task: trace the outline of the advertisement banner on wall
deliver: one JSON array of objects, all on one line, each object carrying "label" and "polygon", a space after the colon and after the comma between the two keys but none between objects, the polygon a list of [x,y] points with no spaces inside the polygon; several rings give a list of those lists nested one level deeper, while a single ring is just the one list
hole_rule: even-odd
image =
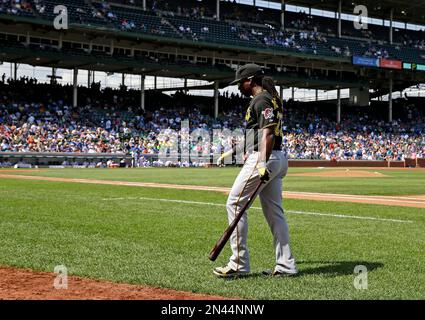
[{"label": "advertisement banner on wall", "polygon": [[425,65],[419,64],[416,65],[416,70],[425,71]]},{"label": "advertisement banner on wall", "polygon": [[357,56],[353,56],[352,61],[353,64],[356,65],[374,67],[379,67],[379,59],[366,57]]},{"label": "advertisement banner on wall", "polygon": [[384,68],[397,69],[402,69],[402,61],[396,60],[381,59],[380,62],[380,67]]},{"label": "advertisement banner on wall", "polygon": [[407,70],[411,70],[416,71],[416,70],[421,71],[425,71],[425,65],[421,64],[413,63],[403,63],[403,69]]}]

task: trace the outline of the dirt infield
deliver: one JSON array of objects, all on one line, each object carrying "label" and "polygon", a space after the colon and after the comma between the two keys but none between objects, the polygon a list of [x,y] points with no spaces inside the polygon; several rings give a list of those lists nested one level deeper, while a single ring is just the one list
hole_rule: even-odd
[{"label": "dirt infield", "polygon": [[288,176],[309,177],[324,177],[357,178],[378,178],[385,177],[387,176],[383,174],[378,172],[374,172],[359,170],[355,170],[348,169],[344,170],[329,170],[318,172],[314,172],[298,173],[288,174]]},{"label": "dirt infield", "polygon": [[407,207],[425,208],[425,197],[421,196],[372,196],[356,195],[340,194],[297,192],[286,191],[283,196],[287,199],[296,199],[313,200],[320,201],[343,202],[373,204]]},{"label": "dirt infield", "polygon": [[[370,196],[360,195],[338,194],[284,191],[284,199],[301,199],[321,201],[349,202],[354,203],[377,204],[383,205],[398,206],[425,208],[425,199],[423,195],[415,196]],[[36,176],[8,175],[0,174],[0,178],[12,179],[31,180],[82,183],[95,184],[133,186],[141,187],[164,188],[187,190],[198,190],[220,192],[228,194],[231,188],[219,187],[184,185],[170,184],[148,183],[139,182],[117,181],[106,180],[84,179],[61,178]]]},{"label": "dirt infield", "polygon": [[123,284],[104,281],[91,280],[73,276],[68,277],[68,289],[56,289],[53,284],[58,274],[43,272],[37,272],[26,269],[20,269],[8,267],[0,267],[0,300],[222,300],[227,298],[174,290],[135,285]]}]

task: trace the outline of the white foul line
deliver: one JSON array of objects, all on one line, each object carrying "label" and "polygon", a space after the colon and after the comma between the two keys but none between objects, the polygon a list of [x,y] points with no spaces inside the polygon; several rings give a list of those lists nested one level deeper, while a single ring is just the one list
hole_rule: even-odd
[{"label": "white foul line", "polygon": [[[351,219],[368,220],[380,221],[402,223],[412,223],[413,221],[409,220],[389,219],[373,217],[363,216],[346,215],[331,213],[327,213],[309,212],[303,211],[285,210],[286,213],[297,214],[301,215],[322,216]],[[164,202],[168,202],[188,204],[203,205],[223,207],[227,207],[225,204],[221,204],[206,202],[191,201],[187,200],[165,199],[158,198],[136,197],[127,197],[125,198],[105,198],[101,200],[106,201],[111,201],[134,200],[143,200]],[[262,207],[251,207],[250,209],[258,210],[262,210]]]},{"label": "white foul line", "polygon": [[[401,203],[424,204],[424,199],[418,198],[405,197],[391,196],[384,196],[382,197],[378,196],[374,196],[358,197],[354,195],[339,194],[323,193],[301,192],[297,192],[285,191],[284,194],[289,195],[294,194],[300,197],[305,196],[312,196],[320,198],[324,198],[327,200],[331,195],[335,199],[361,200],[378,201],[394,202]],[[420,201],[411,201],[413,200],[422,200]]]}]

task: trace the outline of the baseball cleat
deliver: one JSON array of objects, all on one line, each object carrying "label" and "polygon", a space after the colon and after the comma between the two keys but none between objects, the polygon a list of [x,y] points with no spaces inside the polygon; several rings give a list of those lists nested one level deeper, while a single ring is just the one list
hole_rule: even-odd
[{"label": "baseball cleat", "polygon": [[276,271],[275,269],[268,269],[266,270],[265,270],[261,273],[264,275],[272,277],[284,277],[288,276],[288,277],[292,276],[296,276],[298,273],[298,271],[292,272],[291,273],[287,272]]},{"label": "baseball cleat", "polygon": [[226,267],[218,267],[214,268],[213,272],[216,276],[224,278],[234,277],[247,275],[249,273],[247,272],[237,271],[232,269],[228,266],[224,266]]}]

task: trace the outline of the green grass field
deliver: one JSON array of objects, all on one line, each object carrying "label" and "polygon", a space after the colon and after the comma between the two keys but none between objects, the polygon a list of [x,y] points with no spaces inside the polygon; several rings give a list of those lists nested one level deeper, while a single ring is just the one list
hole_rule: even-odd
[{"label": "green grass field", "polygon": [[[292,200],[283,200],[291,235],[291,244],[301,275],[294,278],[264,278],[260,272],[275,265],[272,238],[257,201],[250,212],[249,243],[251,254],[252,276],[235,280],[225,280],[214,277],[211,271],[216,266],[225,264],[230,253],[228,246],[214,264],[207,259],[210,250],[226,226],[227,217],[223,206],[227,198],[223,193],[196,191],[42,181],[28,181],[0,178],[0,265],[22,267],[52,272],[56,265],[66,264],[70,274],[96,279],[104,279],[120,282],[147,285],[233,297],[256,299],[425,299],[425,275],[423,271],[425,258],[425,209],[335,202]],[[362,179],[290,177],[284,180],[284,190],[359,194],[392,195],[425,194],[425,172],[413,171],[394,172],[382,171],[388,177]],[[230,187],[238,169],[226,168],[222,169],[120,169],[112,170],[92,169],[48,170],[40,172],[19,171],[13,174],[41,175],[45,176],[224,186]],[[354,269],[356,265],[365,265],[368,269],[368,288],[363,290],[356,289],[353,284],[355,278]],[[290,169],[290,173],[311,171],[315,169]],[[218,204],[213,206],[202,202]]]},{"label": "green grass field", "polygon": [[[230,187],[239,172],[239,168],[230,167],[228,168],[210,168],[206,169],[190,168],[181,169],[167,168],[119,169],[110,170],[94,169],[52,169],[36,172],[23,169],[12,173],[16,174],[53,177],[78,178],[143,182],[170,183],[188,185],[219,186]],[[348,179],[334,178],[288,176],[284,181],[284,190],[291,191],[301,191],[368,195],[410,195],[425,194],[425,171],[408,170],[396,171],[377,169],[359,169],[363,171],[382,173],[385,177],[369,178],[352,178]],[[309,172],[323,172],[323,169],[291,168],[289,174]],[[6,173],[10,173],[9,169]]]}]

